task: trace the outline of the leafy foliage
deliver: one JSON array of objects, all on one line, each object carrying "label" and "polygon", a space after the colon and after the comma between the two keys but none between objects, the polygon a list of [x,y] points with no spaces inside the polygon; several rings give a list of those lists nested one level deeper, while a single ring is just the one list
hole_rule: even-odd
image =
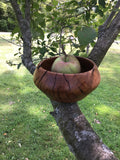
[{"label": "leafy foliage", "polygon": [[85,47],[95,39],[97,35],[96,34],[95,30],[94,29],[90,27],[84,26],[85,27],[81,28],[82,29],[77,31],[78,40],[81,46],[80,47],[84,48]]},{"label": "leafy foliage", "polygon": [[[32,0],[31,3],[31,23],[32,41],[34,42],[32,46],[32,54],[35,60],[38,58],[38,59],[42,59],[46,57],[58,55],[62,54],[63,50],[62,52],[61,46],[63,45],[68,54],[72,54],[79,55],[84,51],[84,53],[87,49],[85,48],[92,43],[92,48],[94,43],[94,41],[97,36],[98,26],[102,24],[106,17],[114,6],[115,0],[111,2],[103,0],[98,0],[100,1],[94,0],[88,1],[84,0],[79,1],[77,0],[68,0],[70,1],[62,0]],[[21,0],[18,0],[21,10],[24,16],[25,1]],[[18,30],[19,29],[14,28],[16,29],[12,32],[17,34]],[[18,34],[18,39],[22,37]]]},{"label": "leafy foliage", "polygon": [[7,1],[3,1],[3,3],[1,0],[0,5],[0,31],[9,31],[13,30],[14,26],[15,26],[14,21],[15,23],[15,15],[12,8],[8,2]]}]

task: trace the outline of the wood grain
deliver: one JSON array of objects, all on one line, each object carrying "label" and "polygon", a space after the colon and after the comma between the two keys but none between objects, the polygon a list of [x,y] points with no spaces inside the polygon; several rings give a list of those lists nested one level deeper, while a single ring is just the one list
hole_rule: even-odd
[{"label": "wood grain", "polygon": [[81,65],[81,73],[73,74],[67,74],[52,72],[51,69],[52,64],[56,58],[56,57],[52,58],[51,58],[44,60],[38,64],[38,65],[34,73],[34,82],[37,87],[47,95],[50,99],[60,102],[68,103],[72,103],[80,100],[84,98],[85,97],[97,87],[100,82],[100,75],[96,65],[95,64],[95,63],[90,60],[86,58],[81,57],[77,57]]}]

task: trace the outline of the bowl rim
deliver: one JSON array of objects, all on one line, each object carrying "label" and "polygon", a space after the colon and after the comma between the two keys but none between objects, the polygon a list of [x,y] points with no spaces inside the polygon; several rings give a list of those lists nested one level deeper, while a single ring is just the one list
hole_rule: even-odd
[{"label": "bowl rim", "polygon": [[93,64],[93,65],[92,69],[89,70],[84,72],[76,73],[71,73],[67,74],[69,73],[65,74],[67,73],[62,73],[50,71],[45,69],[42,67],[42,63],[44,63],[44,61],[55,58],[55,60],[58,56],[54,57],[47,58],[39,62],[36,68],[39,70],[40,67],[43,71],[47,72],[46,71],[48,72],[46,73],[52,73],[53,75],[57,75],[55,74],[62,76],[60,75],[64,76],[63,75],[69,76],[78,75],[83,75],[87,73],[92,71],[93,69],[94,71],[94,68],[98,67],[97,66],[91,59],[79,56],[74,56],[77,58],[81,58],[87,60],[91,63]]}]

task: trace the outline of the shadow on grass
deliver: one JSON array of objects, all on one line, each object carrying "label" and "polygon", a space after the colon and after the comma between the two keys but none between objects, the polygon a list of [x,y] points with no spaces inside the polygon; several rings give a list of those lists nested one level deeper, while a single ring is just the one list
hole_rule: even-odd
[{"label": "shadow on grass", "polygon": [[5,160],[16,160],[20,159],[21,160],[27,158],[31,160],[55,160],[59,160],[74,159],[73,155],[69,151],[68,147],[66,145],[53,117],[48,113],[53,110],[49,100],[46,96],[37,89],[32,80],[32,76],[27,74],[23,76],[16,75],[16,73],[8,72],[4,72],[0,77],[0,97],[1,101],[0,110],[0,134],[1,132],[0,139],[0,159]]},{"label": "shadow on grass", "polygon": [[[53,118],[49,113],[53,109],[49,100],[42,92],[38,90],[36,86],[34,85],[32,75],[26,74],[23,76],[16,74],[16,72],[8,71],[3,73],[0,77],[0,97],[1,101],[0,114],[0,121],[1,119],[0,130],[1,135],[0,138],[0,146],[1,150],[0,159],[5,160],[16,160],[20,159],[21,160],[27,158],[31,160],[57,160],[76,160],[70,152],[68,148],[64,141],[62,136]],[[96,131],[104,141],[112,150],[116,152],[116,155],[120,157],[119,151],[120,145],[120,137],[119,135],[120,131],[118,127],[120,117],[117,113],[117,119],[110,120],[111,116],[115,118],[114,110],[114,106],[111,105],[116,105],[116,112],[118,109],[118,103],[111,102],[114,100],[113,91],[116,98],[116,102],[118,102],[118,98],[120,97],[116,88],[110,92],[111,87],[111,83],[107,83],[110,81],[111,77],[108,76],[106,80],[100,84],[98,88],[86,98],[82,101],[79,102],[80,107],[85,114]],[[94,119],[98,120],[102,123],[98,124],[94,123]],[[104,113],[105,106],[106,109]],[[113,107],[113,109],[110,108]],[[98,115],[95,114],[98,113]]]}]

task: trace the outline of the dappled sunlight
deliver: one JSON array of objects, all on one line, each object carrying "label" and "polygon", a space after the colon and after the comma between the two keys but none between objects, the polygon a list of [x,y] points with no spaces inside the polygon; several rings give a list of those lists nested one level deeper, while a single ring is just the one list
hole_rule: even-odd
[{"label": "dappled sunlight", "polygon": [[113,53],[113,54],[116,53],[120,53],[119,51],[120,49],[120,41],[115,41],[111,46],[109,50],[110,51],[114,52]]},{"label": "dappled sunlight", "polygon": [[[46,111],[49,112],[46,110],[46,106],[40,105],[39,108],[34,105],[31,105],[27,110],[30,115],[34,115],[37,116],[38,118],[41,117],[41,119],[43,119],[46,118],[46,116],[48,113],[46,114]],[[42,117],[41,117],[42,116]]]},{"label": "dappled sunlight", "polygon": [[[31,87],[24,87],[24,85],[22,90],[20,90],[20,94],[23,95],[21,94],[26,94],[32,92],[33,90],[33,88]],[[22,85],[22,84],[21,83],[21,85]]]},{"label": "dappled sunlight", "polygon": [[95,106],[95,110],[98,112],[100,113],[98,114],[105,115],[107,114],[112,115],[110,114],[115,115],[119,115],[119,113],[117,109],[113,107],[103,104],[102,104]]},{"label": "dappled sunlight", "polygon": [[99,70],[101,73],[114,73],[114,69],[110,68],[102,67],[100,67]]},{"label": "dappled sunlight", "polygon": [[8,107],[9,103],[8,101],[7,104],[1,104],[0,109],[0,113],[5,114],[5,113],[9,113],[13,111],[13,107],[11,106]]}]

